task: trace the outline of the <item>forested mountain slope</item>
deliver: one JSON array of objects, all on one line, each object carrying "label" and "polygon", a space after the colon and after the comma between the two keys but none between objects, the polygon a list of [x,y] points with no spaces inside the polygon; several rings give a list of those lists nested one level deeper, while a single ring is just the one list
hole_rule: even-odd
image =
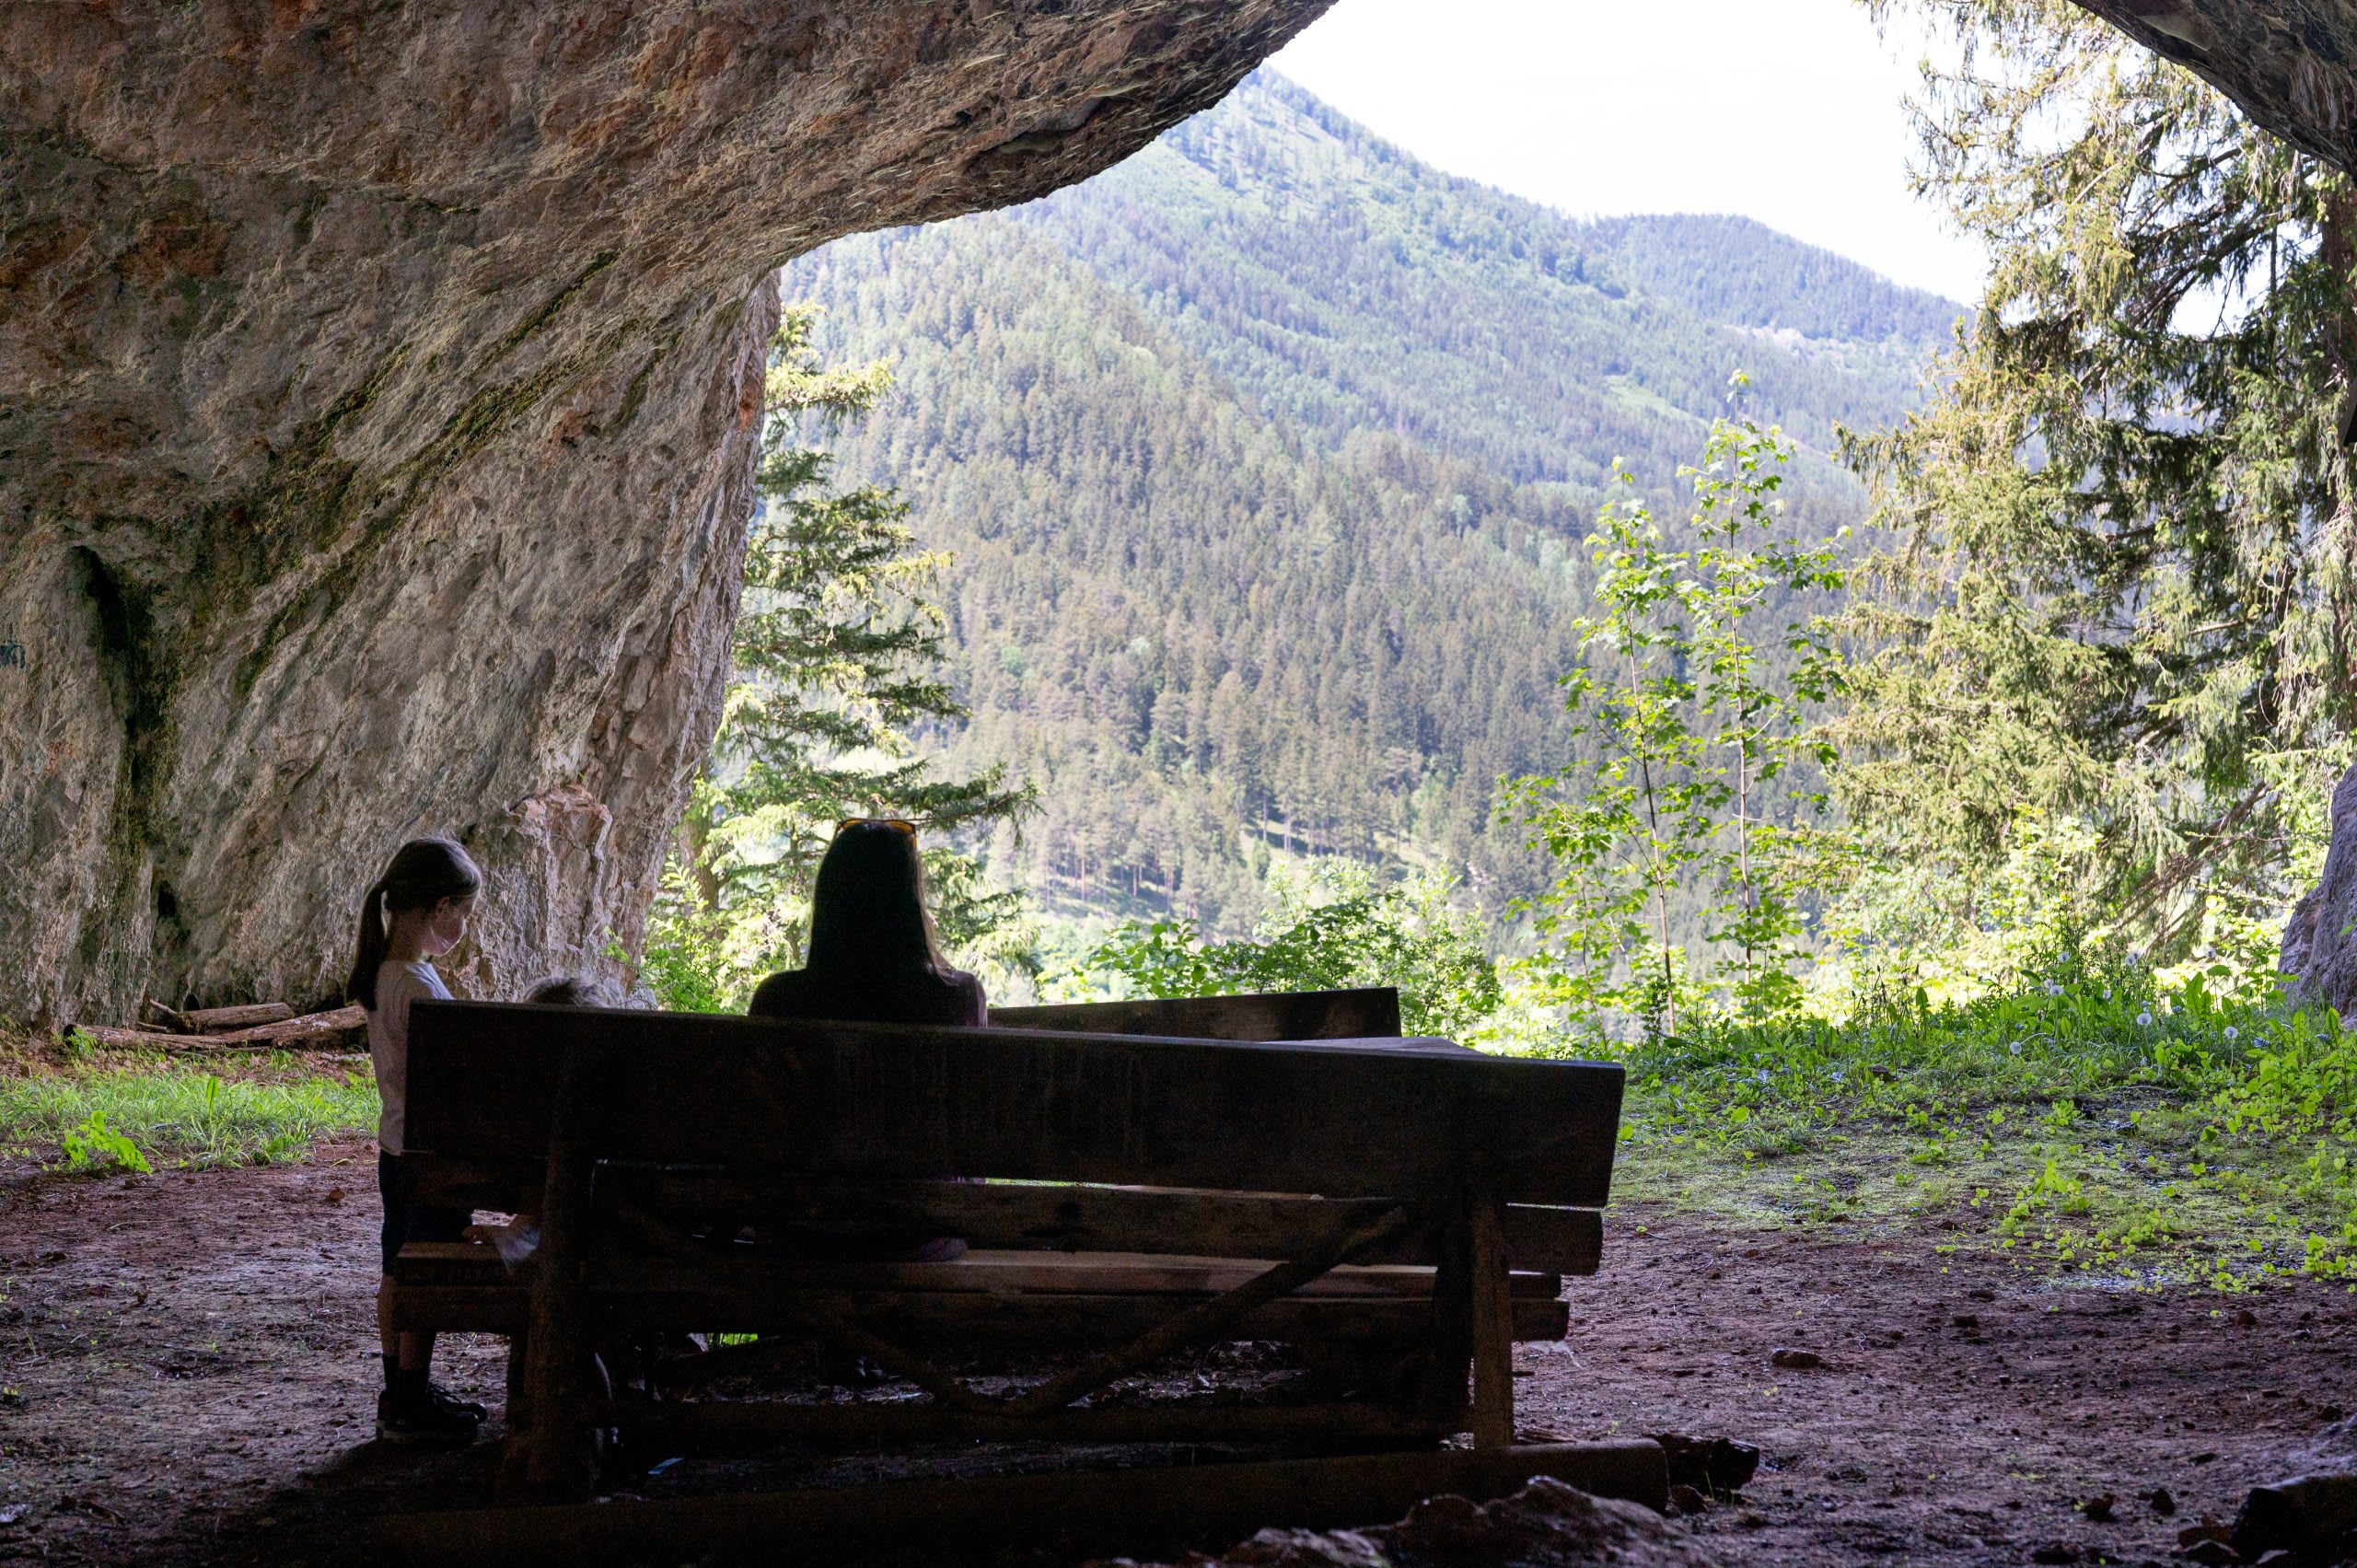
[{"label": "forested mountain slope", "polygon": [[1830,528],[1857,516],[1856,487],[1824,459],[1835,424],[1875,424],[1898,414],[1957,309],[1739,219],[1669,217],[1584,223],[1424,168],[1268,73],[1106,176],[1022,209],[839,242],[787,269],[786,296],[824,303],[831,354],[895,360],[898,388],[882,411],[838,440],[845,476],[899,485],[922,539],[958,558],[941,596],[953,619],[971,725],[943,741],[959,763],[1005,760],[1043,785],[1044,813],[993,861],[1059,905],[1180,910],[1232,923],[1248,914],[1260,847],[1306,847],[1465,872],[1490,905],[1533,886],[1538,865],[1489,815],[1497,775],[1547,764],[1564,742],[1554,679],[1572,663],[1587,570],[1579,544],[1618,455],[1666,512],[1736,367],[1752,376],[1754,416],[1783,423],[1807,448],[1791,494],[1807,525]]}]

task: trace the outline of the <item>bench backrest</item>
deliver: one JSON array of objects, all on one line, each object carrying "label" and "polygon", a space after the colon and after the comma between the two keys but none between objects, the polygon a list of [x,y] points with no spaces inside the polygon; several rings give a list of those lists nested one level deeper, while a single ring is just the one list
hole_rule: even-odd
[{"label": "bench backrest", "polygon": [[1264,1041],[1399,1037],[1401,1027],[1399,993],[1393,987],[1174,998],[1144,998],[1112,1002],[991,1008],[991,1020],[995,1028],[1224,1040]]},{"label": "bench backrest", "polygon": [[759,1167],[815,1177],[938,1178],[949,1175],[1351,1198],[1432,1194],[1475,1174],[1512,1202],[1597,1207],[1606,1200],[1623,1084],[1618,1065],[1493,1058],[1439,1040],[1384,1039],[1257,1043],[1000,1028],[948,1029],[460,1002],[418,1002],[412,1010],[406,1136],[410,1147],[441,1157],[486,1162],[536,1157],[548,1147],[552,1107],[570,1061],[595,1063],[585,1099],[595,1148],[603,1158],[654,1163]]}]

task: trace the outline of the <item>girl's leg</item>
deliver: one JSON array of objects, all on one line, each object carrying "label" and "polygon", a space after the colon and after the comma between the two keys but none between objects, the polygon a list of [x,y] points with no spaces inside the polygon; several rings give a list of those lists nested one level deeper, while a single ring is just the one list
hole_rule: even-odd
[{"label": "girl's leg", "polygon": [[421,1371],[429,1368],[435,1338],[433,1332],[406,1331],[397,1332],[390,1327],[390,1295],[394,1282],[389,1276],[381,1276],[377,1300],[381,1353],[402,1371]]}]

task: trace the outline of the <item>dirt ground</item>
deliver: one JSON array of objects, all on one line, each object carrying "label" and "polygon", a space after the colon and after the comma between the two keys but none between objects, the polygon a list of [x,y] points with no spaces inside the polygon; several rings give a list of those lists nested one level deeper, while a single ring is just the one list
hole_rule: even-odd
[{"label": "dirt ground", "polygon": [[[2019,1272],[1963,1234],[1738,1233],[1625,1205],[1611,1213],[1604,1273],[1570,1283],[1571,1340],[1517,1352],[1526,1432],[1575,1437],[1666,1432],[1730,1436],[1759,1446],[1764,1463],[1744,1495],[1689,1520],[1707,1551],[1728,1564],[2018,1563],[2033,1561],[2160,1561],[2175,1551],[2177,1529],[2206,1515],[2226,1520],[2249,1485],[2357,1454],[2331,1426],[2351,1401],[2357,1300],[2342,1290],[2296,1283],[2246,1296]],[[376,1202],[369,1147],[326,1147],[310,1166],[141,1177],[70,1178],[0,1170],[0,1563],[319,1562],[350,1558],[355,1520],[382,1510],[487,1501],[493,1444],[451,1456],[388,1451],[371,1441]],[[505,1355],[499,1341],[467,1339],[445,1348],[444,1379],[496,1409]],[[1822,1368],[1772,1366],[1777,1349],[1814,1351]],[[2115,1499],[2108,1522],[2084,1507],[2102,1494]],[[2175,1500],[2166,1517],[2148,1499],[2158,1487]]]}]

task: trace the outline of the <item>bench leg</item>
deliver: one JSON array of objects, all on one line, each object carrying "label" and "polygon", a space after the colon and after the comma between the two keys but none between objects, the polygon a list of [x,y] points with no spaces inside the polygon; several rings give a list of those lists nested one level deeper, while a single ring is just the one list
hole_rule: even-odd
[{"label": "bench leg", "polygon": [[1504,1243],[1503,1203],[1492,1196],[1474,1200],[1469,1216],[1471,1322],[1473,1390],[1471,1427],[1477,1447],[1504,1447],[1515,1441],[1513,1358],[1514,1330],[1509,1272]]},{"label": "bench leg", "polygon": [[497,1490],[503,1503],[583,1502],[594,1493],[598,1467],[597,1437],[573,1415],[586,1395],[585,1374],[592,1354],[590,1308],[584,1270],[594,1159],[582,1123],[582,1097],[594,1064],[576,1057],[567,1067],[554,1109],[540,1219],[541,1232],[521,1360],[528,1425],[503,1455]]},{"label": "bench leg", "polygon": [[529,1336],[528,1330],[519,1330],[508,1337],[505,1380],[505,1423],[509,1437],[518,1435],[529,1423],[526,1372]]},{"label": "bench leg", "polygon": [[1472,1261],[1469,1229],[1464,1206],[1454,1202],[1437,1205],[1431,1234],[1434,1251],[1435,1269],[1432,1299],[1432,1329],[1422,1356],[1421,1405],[1429,1415],[1452,1423],[1460,1420],[1466,1409],[1468,1370],[1472,1350]]}]

